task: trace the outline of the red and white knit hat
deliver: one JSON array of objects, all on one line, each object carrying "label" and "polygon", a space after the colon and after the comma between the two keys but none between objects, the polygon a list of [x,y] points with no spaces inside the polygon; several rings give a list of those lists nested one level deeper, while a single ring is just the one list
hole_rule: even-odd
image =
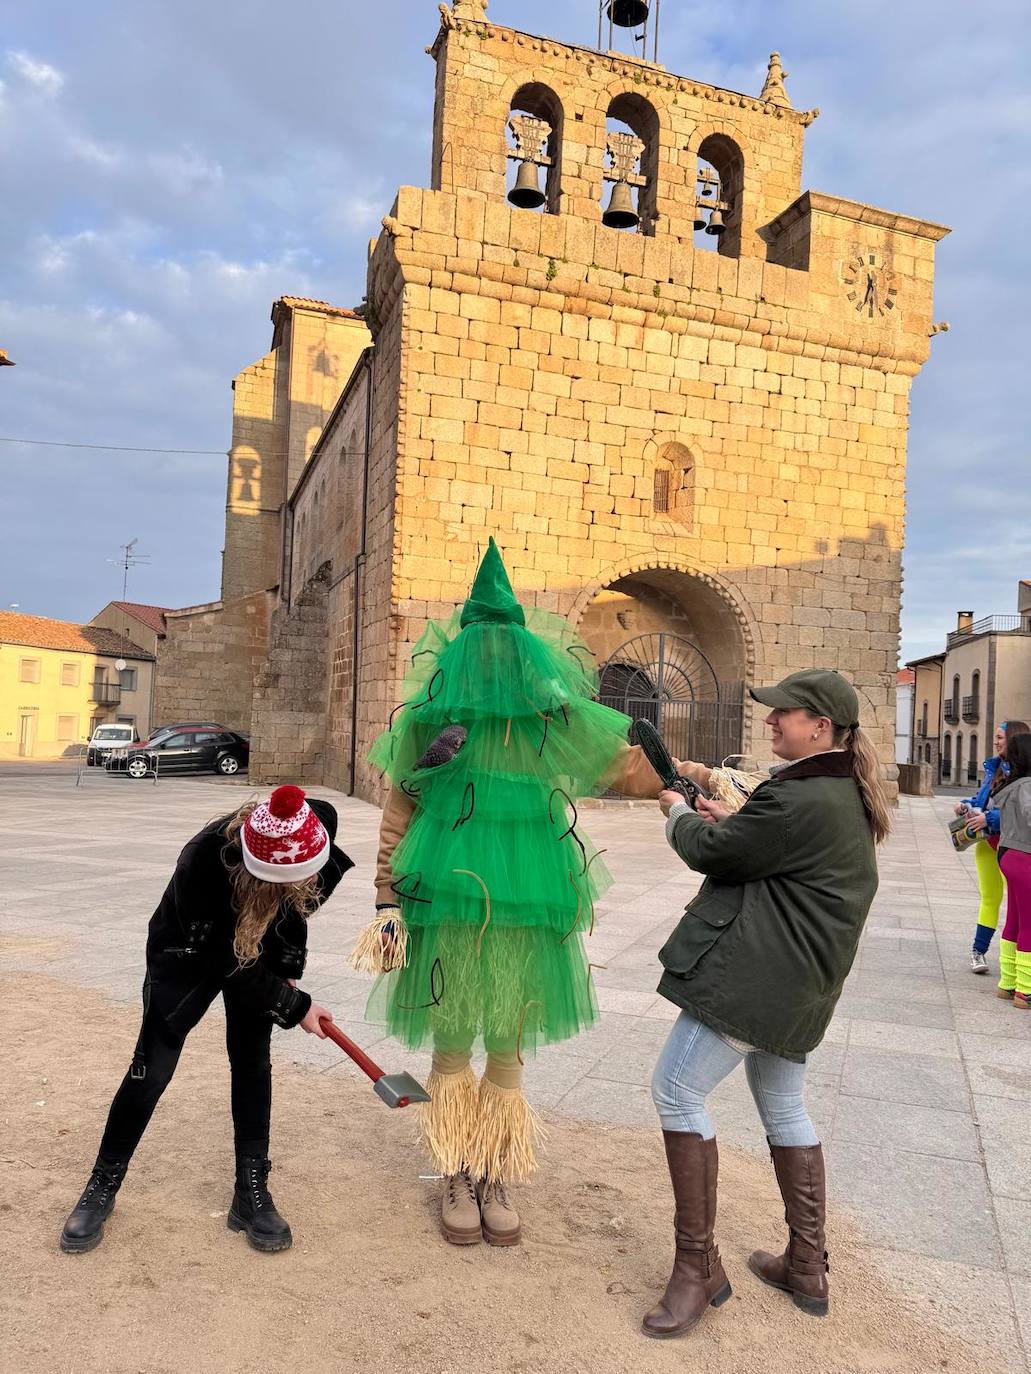
[{"label": "red and white knit hat", "polygon": [[291,883],[303,881],[319,872],[330,855],[330,839],[325,827],[308,805],[303,789],[292,785],[275,788],[267,802],[259,804],[247,818],[241,831],[242,856],[245,867],[256,878],[275,883]]}]

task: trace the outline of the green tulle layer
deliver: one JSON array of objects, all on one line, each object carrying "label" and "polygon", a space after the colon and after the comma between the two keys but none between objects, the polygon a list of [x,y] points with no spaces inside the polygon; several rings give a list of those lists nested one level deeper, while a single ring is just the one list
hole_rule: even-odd
[{"label": "green tulle layer", "polygon": [[[402,707],[369,756],[417,805],[407,832],[393,855],[394,887],[410,932],[407,968],[383,976],[373,993],[369,1011],[408,1045],[462,1049],[480,1040],[490,1049],[530,1053],[537,1044],[567,1039],[593,1023],[598,1014],[581,937],[592,929],[594,903],[610,884],[609,874],[580,827],[574,801],[603,790],[627,741],[628,718],[594,701],[594,664],[566,621],[532,612],[533,628],[494,624],[431,626],[419,644]],[[414,763],[445,724],[462,724],[469,733],[464,748],[448,764],[432,770],[415,770]]]}]

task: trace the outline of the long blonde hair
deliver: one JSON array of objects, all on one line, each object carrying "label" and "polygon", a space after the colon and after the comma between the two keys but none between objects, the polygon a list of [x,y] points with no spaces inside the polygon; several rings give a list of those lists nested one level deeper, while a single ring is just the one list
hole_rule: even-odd
[{"label": "long blonde hair", "polygon": [[223,851],[223,860],[230,875],[232,891],[232,904],[236,917],[233,946],[235,955],[242,966],[253,964],[262,952],[262,939],[282,907],[307,920],[318,910],[318,875],[290,884],[273,883],[257,878],[246,869],[241,856],[231,862],[226,852],[231,844],[239,845],[242,825],[260,802],[252,800],[241,805],[225,824],[224,831],[227,843]]},{"label": "long blonde hair", "polygon": [[834,747],[846,749],[850,756],[852,772],[860,791],[875,843],[880,844],[890,835],[892,826],[891,811],[884,784],[884,772],[876,749],[868,734],[858,724],[851,727],[834,727],[833,738]]}]

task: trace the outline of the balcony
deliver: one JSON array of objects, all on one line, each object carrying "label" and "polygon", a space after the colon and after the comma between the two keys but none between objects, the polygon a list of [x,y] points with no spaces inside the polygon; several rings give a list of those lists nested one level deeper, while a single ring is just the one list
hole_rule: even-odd
[{"label": "balcony", "polygon": [[965,640],[982,634],[1015,633],[1031,633],[1031,615],[993,615],[974,622],[966,629],[954,631],[947,636],[947,648],[951,649]]},{"label": "balcony", "polygon": [[978,782],[978,764],[976,760],[970,760],[967,766],[967,781],[973,783]]},{"label": "balcony", "polygon": [[945,700],[943,711],[945,722],[949,724],[957,724],[959,720],[959,704],[957,698],[953,698]]},{"label": "balcony", "polygon": [[978,722],[980,718],[979,700],[977,696],[967,696],[962,698],[961,712],[963,721],[970,723]]},{"label": "balcony", "polygon": [[109,707],[118,705],[121,700],[121,687],[119,683],[96,677],[93,681],[90,691],[90,701],[99,706]]}]

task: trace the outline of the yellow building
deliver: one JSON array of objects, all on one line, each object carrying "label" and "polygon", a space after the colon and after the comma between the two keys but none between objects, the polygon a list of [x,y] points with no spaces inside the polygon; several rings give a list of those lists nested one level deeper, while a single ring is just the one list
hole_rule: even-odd
[{"label": "yellow building", "polygon": [[53,759],[76,754],[98,724],[120,722],[133,724],[144,739],[149,732],[154,656],[119,634],[103,627],[87,626],[4,611],[0,615],[0,758]]}]

